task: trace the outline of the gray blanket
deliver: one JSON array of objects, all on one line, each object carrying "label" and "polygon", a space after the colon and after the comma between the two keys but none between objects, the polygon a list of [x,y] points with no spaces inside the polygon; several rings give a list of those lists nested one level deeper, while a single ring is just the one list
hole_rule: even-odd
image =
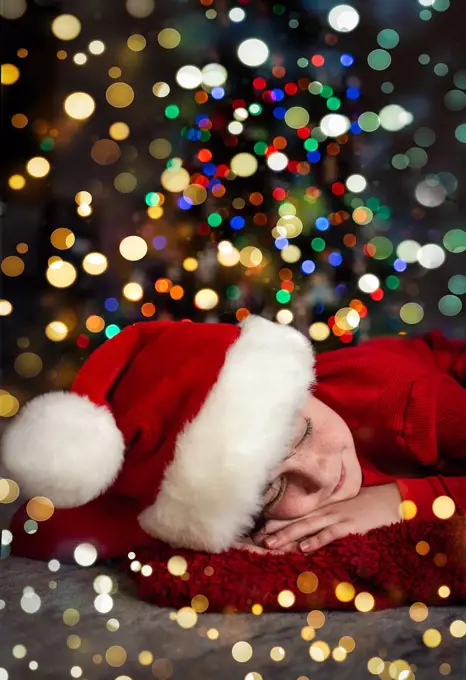
[{"label": "gray blanket", "polygon": [[[305,613],[247,614],[200,614],[194,627],[183,629],[175,619],[175,610],[162,608],[137,600],[132,579],[112,568],[100,566],[88,568],[62,566],[54,573],[46,563],[9,556],[0,561],[0,670],[0,680],[24,680],[28,678],[55,680],[77,677],[87,680],[137,680],[145,678],[184,680],[210,679],[235,680],[311,679],[360,680],[373,677],[389,680],[436,680],[445,676],[458,680],[466,679],[466,637],[456,638],[449,632],[450,623],[457,619],[466,620],[465,607],[430,607],[427,619],[421,623],[413,622],[407,608],[370,613],[325,611],[325,622],[312,641],[305,641],[300,634],[306,624]],[[343,635],[353,638],[356,648],[342,661],[336,661],[331,655],[321,663],[311,658],[308,648],[317,640],[326,641],[332,651]],[[106,613],[98,612],[94,603],[101,587],[94,580],[100,574],[110,575],[117,589],[112,595],[113,607]],[[443,635],[439,647],[427,648],[423,642],[422,633],[429,628],[436,628]],[[252,649],[252,657],[244,662],[235,659],[238,648],[233,646],[240,641],[248,642]],[[395,673],[396,667],[388,664],[401,658],[410,664],[413,675]],[[370,673],[367,662],[377,656],[385,662],[385,671],[380,661],[372,661],[371,669],[383,670],[380,674]]]}]

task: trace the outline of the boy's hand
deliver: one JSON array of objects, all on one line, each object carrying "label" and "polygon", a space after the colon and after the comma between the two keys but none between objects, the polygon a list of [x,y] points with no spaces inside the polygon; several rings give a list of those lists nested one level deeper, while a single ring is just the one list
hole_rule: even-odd
[{"label": "boy's hand", "polygon": [[304,552],[311,552],[351,533],[365,534],[372,529],[402,521],[400,506],[402,499],[396,483],[390,483],[385,485],[362,488],[356,497],[320,508],[301,518],[292,520],[270,520],[260,534],[255,537],[256,544],[263,540],[263,545],[273,550],[294,551],[300,549]]},{"label": "boy's hand", "polygon": [[289,551],[274,550],[262,547],[258,545],[253,541],[251,537],[244,536],[231,547],[237,549],[246,550],[250,552],[254,552],[260,554],[266,554],[279,555],[283,554]]}]

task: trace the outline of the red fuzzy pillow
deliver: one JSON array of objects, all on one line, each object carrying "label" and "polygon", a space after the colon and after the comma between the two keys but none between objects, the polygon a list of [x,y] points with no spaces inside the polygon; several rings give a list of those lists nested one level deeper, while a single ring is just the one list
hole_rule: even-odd
[{"label": "red fuzzy pillow", "polygon": [[[432,606],[466,601],[466,518],[454,517],[449,520],[430,522],[415,520],[373,530],[365,535],[351,535],[309,555],[290,553],[282,555],[262,555],[235,548],[219,555],[174,548],[155,540],[152,548],[139,549],[130,554],[125,566],[137,580],[139,596],[158,605],[178,608],[185,606],[201,607],[210,612],[248,612],[255,603],[261,605],[264,611],[325,609],[370,610],[389,608],[417,602]],[[204,596],[191,603],[196,594]]]}]

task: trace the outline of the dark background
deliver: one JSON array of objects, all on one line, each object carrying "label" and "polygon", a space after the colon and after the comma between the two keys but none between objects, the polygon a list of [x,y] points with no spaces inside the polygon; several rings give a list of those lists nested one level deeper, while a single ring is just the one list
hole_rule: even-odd
[{"label": "dark background", "polygon": [[[375,335],[412,334],[439,327],[449,337],[466,337],[465,310],[447,316],[438,306],[442,297],[451,294],[451,277],[466,274],[465,194],[464,190],[465,146],[455,136],[455,129],[466,121],[464,26],[462,3],[437,0],[432,7],[400,0],[349,3],[359,11],[360,23],[354,31],[340,34],[330,27],[327,17],[336,0],[265,2],[189,1],[159,2],[147,18],[132,17],[122,0],[50,2],[29,0],[25,14],[15,20],[2,18],[2,63],[16,64],[21,72],[17,83],[2,86],[2,171],[1,180],[2,260],[15,255],[25,262],[21,276],[1,275],[1,297],[14,305],[11,314],[1,317],[2,388],[19,402],[2,410],[7,420],[26,399],[43,390],[68,388],[87,355],[111,334],[108,329],[139,321],[168,318],[237,323],[248,311],[274,319],[280,310],[289,309],[294,315],[291,322],[314,339],[318,352],[350,346]],[[282,88],[303,78],[331,86],[352,126],[347,135],[319,143],[320,159],[310,162],[309,173],[273,172],[259,155],[259,169],[251,178],[211,178],[205,203],[183,211],[177,206],[178,195],[164,190],[159,179],[171,157],[181,158],[191,177],[204,171],[197,155],[200,148],[210,149],[217,168],[242,150],[252,153],[257,140],[272,144],[275,136],[285,136],[288,159],[306,163],[306,151],[296,132],[274,116],[275,106],[302,106],[310,112],[309,131],[329,112],[324,98],[302,90],[277,102],[264,101],[252,81],[259,76],[267,80],[267,89]],[[193,96],[203,88],[184,90],[176,84],[175,73],[184,64],[204,65],[218,61],[229,71],[224,98],[197,105]],[[301,236],[289,241],[301,248],[301,258],[294,264],[284,262],[271,234],[281,204],[271,194],[277,187],[285,190],[304,226]],[[395,103],[412,113],[413,121],[399,131],[364,132],[356,126],[360,114]],[[447,257],[439,268],[427,269],[416,261],[396,272],[396,247],[406,239],[441,245]],[[132,130],[128,139],[118,143],[122,155],[116,163],[101,166],[90,157],[93,143],[108,136],[109,124],[124,120]],[[261,249],[266,265],[249,270],[241,264],[226,268],[216,261],[217,243],[228,239],[239,249],[249,244]],[[391,158],[419,146],[414,138],[421,127],[435,132],[435,143],[425,148],[426,165],[396,170]],[[380,47],[376,36],[388,27],[400,34],[390,67],[379,72],[368,64],[368,53]],[[250,37],[262,38],[270,48],[269,60],[257,69],[244,66],[235,54],[240,41]],[[50,285],[45,276],[49,258],[58,255],[75,266],[79,275],[73,285],[61,290]],[[62,110],[66,95],[76,91],[88,92],[96,101],[95,113],[83,123],[70,119]],[[263,104],[263,112],[246,120],[243,133],[234,139],[227,131],[236,98]],[[433,174],[446,186],[444,201],[433,209],[416,201],[415,186]],[[55,16],[70,12],[81,20],[81,33],[72,41],[57,40],[50,28]],[[116,109],[105,100],[106,87],[120,80],[133,86],[136,98],[129,108]],[[132,233],[144,237],[150,247],[146,257],[131,263],[119,255],[119,242]],[[334,314],[353,304],[364,311],[356,328],[334,331]],[[81,268],[84,255],[96,251],[108,257],[107,271],[92,277]],[[51,172],[42,179],[30,178],[24,168],[29,158],[39,155],[51,161]],[[150,190],[164,193],[164,216],[159,220],[148,219],[145,197]],[[364,205],[377,206],[371,223],[362,227],[353,221],[351,201],[358,197]],[[346,189],[337,195],[333,187],[355,172],[367,178],[366,191],[356,195]],[[394,250],[385,260],[371,257],[365,247],[375,235],[388,238]],[[71,249],[58,252],[49,239],[58,226],[70,229],[77,239]],[[213,288],[219,295],[219,304],[210,311],[196,308],[193,295],[202,288]],[[212,122],[210,140],[197,142],[187,138],[201,112]],[[177,28],[183,40],[177,49],[163,50],[156,38],[164,27]],[[85,219],[76,213],[75,193],[84,189],[93,193],[92,215]],[[173,148],[170,158],[154,159],[147,149],[154,138],[168,138]],[[132,172],[139,182],[132,193],[119,193],[112,182],[120,172]],[[418,303],[425,314],[418,324],[405,323],[400,313],[404,303]],[[44,330],[54,319],[66,323],[69,335],[60,342],[51,342]],[[178,301],[153,287],[161,277],[183,287],[184,296]],[[374,273],[381,282],[376,296],[361,291],[357,283],[364,273]],[[129,280],[142,284],[145,296],[137,302],[126,300],[121,291]],[[444,235],[452,229],[462,229],[462,245],[455,254],[444,247]],[[294,285],[289,303],[280,303],[275,296],[283,284],[283,269]],[[343,220],[322,232],[315,227],[315,219],[339,212]],[[135,33],[145,36],[148,45],[140,53],[129,50],[125,41]],[[151,88],[156,81],[166,81],[172,90],[167,98],[155,98]],[[324,55],[325,65],[299,67],[298,58]],[[238,5],[248,13],[244,22],[231,23],[227,12]],[[27,185],[19,192],[8,187],[9,176],[23,174]],[[105,327],[96,334],[85,325],[92,314],[102,317]],[[107,45],[100,57],[88,53],[89,42],[98,39]],[[16,129],[10,119],[19,112],[29,117],[26,128]],[[180,107],[180,117],[170,121],[163,112],[169,103]],[[222,213],[222,225],[214,229],[206,221],[210,212]],[[304,200],[309,187],[317,187],[321,196],[314,205]],[[245,227],[237,232],[228,223],[235,214],[245,217]],[[193,273],[182,268],[185,257],[195,257],[200,267]],[[210,190],[215,183],[224,184],[226,195],[217,198]],[[77,52],[87,53],[88,62],[80,67],[72,61]],[[307,275],[300,266],[305,259],[315,262],[315,271]],[[286,68],[286,76],[276,79],[270,69],[278,64]],[[316,321],[328,325],[328,338],[316,334]],[[111,79],[107,71],[114,65],[122,69],[121,79]],[[261,192],[263,205],[250,205],[250,193]],[[313,250],[312,238],[324,238],[324,251]],[[109,298],[116,298],[119,308],[110,312],[105,305]],[[341,54],[351,55],[353,62],[348,68],[340,63]],[[166,247],[154,248],[153,238],[165,236]],[[335,251],[343,257],[338,267],[328,262]],[[234,209],[232,201],[239,197],[246,201],[243,210]],[[155,314],[143,314],[142,305],[153,302]],[[446,64],[446,75],[435,74],[437,64]],[[256,213],[264,213],[264,224],[253,223]],[[331,143],[340,145],[337,156],[328,152]],[[457,90],[453,111],[447,95]],[[349,248],[344,239],[353,234],[356,244]],[[67,50],[67,59],[57,59],[58,50]],[[429,64],[420,64],[419,56],[428,54]],[[18,253],[18,244],[27,244],[27,253]],[[350,98],[348,88],[357,89],[357,99]],[[217,11],[216,19],[205,18],[210,10]],[[28,50],[27,57],[18,57],[20,47]]]}]

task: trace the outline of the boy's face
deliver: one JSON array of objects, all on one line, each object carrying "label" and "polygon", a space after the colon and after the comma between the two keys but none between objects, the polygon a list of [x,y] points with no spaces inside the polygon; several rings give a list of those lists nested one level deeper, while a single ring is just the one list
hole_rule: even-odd
[{"label": "boy's face", "polygon": [[334,411],[310,393],[308,400],[296,423],[296,434],[293,447],[288,456],[272,473],[270,486],[265,493],[263,517],[267,519],[293,519],[301,517],[320,507],[351,498],[357,495],[361,487],[362,479],[361,467],[357,458],[352,434],[344,420]]}]

